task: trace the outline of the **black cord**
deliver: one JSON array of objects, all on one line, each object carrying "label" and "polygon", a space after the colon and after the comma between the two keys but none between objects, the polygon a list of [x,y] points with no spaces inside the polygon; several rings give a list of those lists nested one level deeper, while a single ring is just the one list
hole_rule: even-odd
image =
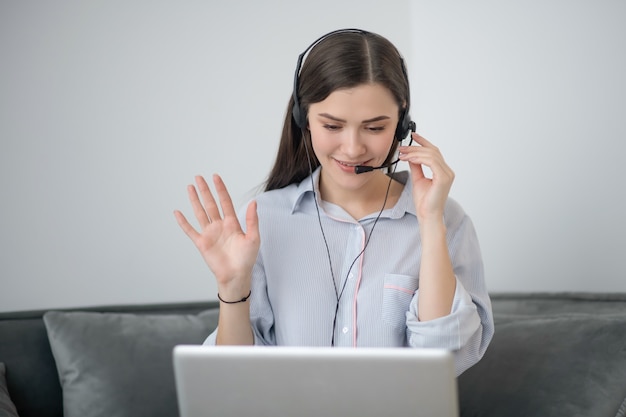
[{"label": "black cord", "polygon": [[[382,206],[373,224],[363,248],[359,254],[355,258],[352,262],[347,272],[341,291],[338,291],[333,269],[330,251],[323,227],[315,190],[315,186],[312,175],[313,171],[308,146],[308,145],[304,139],[305,150],[307,155],[307,159],[309,167],[309,176],[311,183],[314,201],[316,209],[319,224],[327,253],[328,261],[336,297],[336,306],[333,321],[331,343],[331,347],[334,347],[336,325],[340,300],[346,287],[349,275],[355,263],[364,253],[369,243],[375,227],[383,212],[387,202],[393,177],[397,167],[397,162],[400,160],[395,161],[392,172],[389,174],[389,181]],[[412,137],[409,145],[412,143]]]},{"label": "black cord", "polygon": [[385,197],[381,209],[378,214],[371,228],[364,246],[360,253],[355,257],[348,270],[341,290],[337,298],[337,302],[334,316],[333,323],[331,343],[331,347],[334,347],[335,333],[340,299],[345,289],[348,279],[350,273],[353,267],[356,262],[364,253],[368,245],[373,233],[375,227],[383,212],[387,202],[390,189],[393,178],[397,165],[396,163],[389,177],[389,182],[387,186]]},{"label": "black cord", "polygon": [[[331,277],[333,281],[333,287],[337,300],[337,309],[340,296],[338,293],[337,286],[332,265],[331,257],[329,248],[327,240],[322,226],[321,217],[318,204],[317,203],[317,198],[315,190],[315,187],[312,175],[312,167],[311,160],[307,144],[305,139],[303,138],[306,153],[308,162],[310,175],[309,176],[311,183],[314,201],[316,209],[318,221],[326,249]],[[333,332],[334,335],[334,329]]]}]

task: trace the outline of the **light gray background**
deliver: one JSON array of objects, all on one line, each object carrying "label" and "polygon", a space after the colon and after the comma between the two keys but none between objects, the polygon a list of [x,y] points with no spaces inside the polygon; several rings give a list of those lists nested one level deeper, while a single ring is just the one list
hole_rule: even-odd
[{"label": "light gray background", "polygon": [[618,0],[578,1],[372,1],[201,1],[16,2],[0,0],[0,311],[78,306],[215,299],[214,279],[187,237],[179,230],[172,213],[176,207],[191,215],[185,189],[196,174],[220,173],[229,186],[237,205],[245,204],[265,178],[274,158],[298,54],[317,37],[335,28],[358,27],[384,34],[400,48],[409,66],[414,106],[411,112],[421,133],[439,146],[458,175],[451,193],[474,219],[482,247],[491,291],[626,291],[623,263],[625,240],[624,168],[626,103],[626,2]]}]

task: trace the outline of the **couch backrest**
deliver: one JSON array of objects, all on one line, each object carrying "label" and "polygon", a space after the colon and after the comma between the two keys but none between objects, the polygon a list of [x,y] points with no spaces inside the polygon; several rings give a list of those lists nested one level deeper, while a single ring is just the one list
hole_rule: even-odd
[{"label": "couch backrest", "polygon": [[[63,417],[63,397],[56,366],[43,320],[43,316],[47,310],[38,311],[0,313],[0,361],[6,364],[6,377],[9,394],[21,417]],[[66,309],[61,311],[119,312],[141,314],[194,314],[209,309],[217,307],[218,302],[185,303],[129,306],[112,306]]]},{"label": "couch backrest", "polygon": [[489,416],[526,417],[531,416],[553,417],[568,416],[605,417],[626,417],[626,293],[605,294],[575,293],[544,293],[540,294],[491,294],[496,329],[494,336],[482,360],[459,377],[459,393],[462,417]]},{"label": "couch backrest", "polygon": [[55,363],[48,340],[46,331],[42,318],[42,312],[8,314],[4,312],[0,317],[0,362],[5,362],[7,383],[11,398],[21,417],[37,416],[42,417],[63,417],[62,393]]}]

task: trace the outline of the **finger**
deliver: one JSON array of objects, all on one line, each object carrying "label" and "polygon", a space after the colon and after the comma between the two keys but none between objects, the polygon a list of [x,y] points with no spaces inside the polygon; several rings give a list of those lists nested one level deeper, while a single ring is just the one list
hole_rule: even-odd
[{"label": "finger", "polygon": [[230,196],[226,187],[223,181],[219,175],[213,174],[213,179],[222,210],[224,216],[236,216],[235,210]]},{"label": "finger", "polygon": [[410,146],[412,147],[407,147],[401,150],[399,157],[400,160],[410,163],[412,165],[419,165],[430,166],[433,160],[432,154],[432,150],[419,146]]},{"label": "finger", "polygon": [[413,163],[419,163],[429,168],[433,174],[433,178],[454,178],[454,173],[450,167],[449,167],[439,149],[431,144],[429,147],[417,147],[418,151],[412,153],[408,160]]},{"label": "finger", "polygon": [[259,231],[258,223],[257,204],[255,200],[250,202],[247,208],[246,215],[246,237],[253,241],[258,242],[260,236]]},{"label": "finger", "polygon": [[219,210],[216,202],[214,197],[209,188],[208,184],[203,176],[198,175],[195,178],[198,189],[204,205],[203,209],[208,217],[208,223],[221,218]]},{"label": "finger", "polygon": [[434,176],[441,175],[452,176],[453,172],[445,161],[439,149],[431,143],[421,137],[423,146],[409,146],[400,148],[400,159],[408,162],[412,164],[420,164],[428,167],[432,171]]},{"label": "finger", "polygon": [[207,214],[200,200],[197,189],[192,185],[188,185],[187,189],[188,193],[189,199],[191,203],[194,214],[199,223],[200,227],[203,228],[207,227],[211,222],[210,218]]},{"label": "finger", "polygon": [[176,210],[174,213],[177,222],[186,235],[193,241],[194,241],[198,238],[199,234],[187,220],[184,215],[180,211]]},{"label": "finger", "polygon": [[416,182],[421,179],[426,178],[422,164],[418,164],[410,163],[409,168],[411,172],[413,177],[413,181]]},{"label": "finger", "polygon": [[436,148],[434,144],[433,144],[425,138],[417,133],[413,132],[412,135],[413,140],[417,143],[425,147],[429,147]]},{"label": "finger", "polygon": [[[402,159],[403,160],[409,162],[409,166],[412,172],[418,174],[420,178],[425,176],[423,167],[428,167],[434,180],[448,180],[454,178],[454,173],[439,154],[419,153],[414,153]],[[417,168],[419,165],[419,173],[416,169],[414,172],[414,167]]]},{"label": "finger", "polygon": [[424,138],[414,133],[414,140],[417,145],[413,145],[401,146],[398,149],[401,154],[407,154],[414,153],[420,151],[426,151],[431,152],[440,153],[439,149],[435,145],[428,141]]}]

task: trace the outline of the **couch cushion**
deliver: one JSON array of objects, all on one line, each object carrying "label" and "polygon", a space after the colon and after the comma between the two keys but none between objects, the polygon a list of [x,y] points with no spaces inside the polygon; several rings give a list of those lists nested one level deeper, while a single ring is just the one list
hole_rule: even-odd
[{"label": "couch cushion", "polygon": [[138,315],[127,313],[63,312],[48,312],[43,316],[63,391],[64,417],[88,417],[92,416],[121,417],[127,416],[138,417],[172,417],[178,414],[172,362],[172,348],[178,344],[200,344],[217,325],[217,309],[194,315]]},{"label": "couch cushion", "polygon": [[478,416],[540,416],[544,417],[559,416],[612,417],[624,415],[626,400],[626,314],[593,315],[589,314],[575,314],[539,317],[499,314],[497,318],[494,337],[482,360],[459,377],[459,395],[463,417]]},{"label": "couch cushion", "polygon": [[0,362],[0,417],[18,417],[17,411],[9,395],[5,377],[5,364]]}]

